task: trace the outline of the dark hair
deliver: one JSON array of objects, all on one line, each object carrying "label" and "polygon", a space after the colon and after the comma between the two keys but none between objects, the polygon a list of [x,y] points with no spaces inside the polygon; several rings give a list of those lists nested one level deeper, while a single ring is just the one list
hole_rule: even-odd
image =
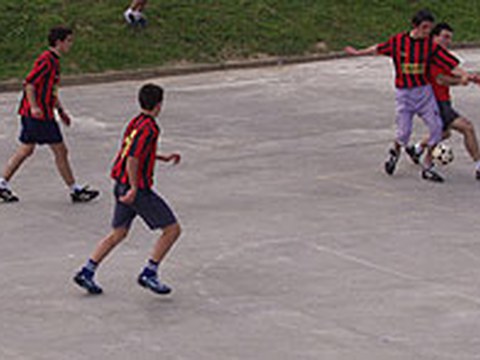
[{"label": "dark hair", "polygon": [[151,84],[143,85],[139,92],[138,100],[142,109],[149,110],[153,110],[155,106],[163,101],[164,92],[163,88],[157,85],[149,83]]},{"label": "dark hair", "polygon": [[58,40],[59,41],[64,41],[69,35],[73,34],[73,33],[72,29],[63,26],[59,26],[51,29],[48,36],[48,40],[49,46],[55,47]]},{"label": "dark hair", "polygon": [[427,9],[422,9],[416,13],[412,19],[412,23],[415,27],[419,26],[422,22],[426,21],[431,22],[433,23],[435,20],[434,15]]},{"label": "dark hair", "polygon": [[452,27],[447,23],[446,22],[442,22],[440,23],[439,23],[432,29],[431,34],[433,36],[438,36],[444,30],[446,30],[453,33],[454,31]]}]

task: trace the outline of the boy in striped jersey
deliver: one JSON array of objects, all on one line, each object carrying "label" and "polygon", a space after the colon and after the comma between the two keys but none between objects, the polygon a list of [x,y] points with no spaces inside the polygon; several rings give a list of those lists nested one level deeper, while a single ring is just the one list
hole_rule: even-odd
[{"label": "boy in striped jersey", "polygon": [[126,237],[134,219],[138,215],[144,220],[151,230],[162,229],[162,234],[155,245],[148,263],[138,277],[138,284],[158,294],[168,294],[172,290],[158,279],[157,272],[160,263],[180,235],[181,229],[173,212],[166,202],[156,193],[152,190],[155,161],[172,162],[176,165],[180,160],[180,155],[176,153],[165,155],[159,155],[156,151],[160,130],[155,120],[161,110],[163,98],[163,88],[153,84],[146,84],[140,90],[139,99],[142,112],[130,121],[124,133],[122,143],[113,165],[111,176],[116,182],[114,192],[116,200],[112,224],[112,231],[100,241],[83,268],[75,275],[74,280],[79,286],[85,289],[91,294],[101,294],[102,290],[94,280],[95,270],[108,253]]},{"label": "boy in striped jersey", "polygon": [[[478,83],[478,75],[471,74],[467,82],[460,77],[456,77],[451,74],[452,73],[432,64],[430,71],[432,86],[439,109],[443,124],[443,139],[449,138],[452,129],[463,135],[465,148],[475,164],[475,178],[480,181],[480,151],[473,123],[461,115],[453,108],[450,90],[450,86],[463,85],[467,85],[471,82]],[[431,33],[434,41],[445,48],[449,48],[452,42],[454,29],[447,23],[443,22],[436,25]],[[413,162],[418,164],[421,156],[428,143],[428,138],[424,138],[421,142],[406,148],[406,152],[411,158]]]},{"label": "boy in striped jersey", "polygon": [[350,47],[344,48],[349,55],[386,55],[393,59],[396,75],[395,79],[396,93],[396,121],[397,127],[396,138],[392,147],[389,151],[389,157],[385,164],[385,170],[389,176],[393,174],[402,149],[408,145],[412,129],[413,116],[417,114],[422,118],[429,130],[429,138],[421,174],[423,179],[441,183],[445,179],[434,169],[432,158],[432,150],[442,137],[442,123],[436,101],[431,87],[429,78],[430,68],[433,64],[464,79],[468,79],[468,74],[458,67],[459,63],[458,59],[445,49],[433,41],[430,34],[434,21],[433,15],[427,10],[420,10],[412,19],[413,28],[409,32],[399,33],[383,43],[377,44],[361,50]]},{"label": "boy in striped jersey", "polygon": [[48,37],[49,49],[43,52],[35,62],[32,70],[25,79],[23,96],[18,110],[21,117],[21,133],[19,139],[21,143],[6,165],[0,180],[0,199],[6,202],[14,202],[19,200],[10,188],[9,181],[27,158],[32,155],[37,145],[47,144],[53,152],[57,168],[65,183],[71,190],[71,198],[73,202],[87,202],[97,197],[100,192],[77,185],[68,158],[68,150],[63,140],[60,128],[55,118],[54,112],[56,108],[62,122],[67,126],[71,124],[71,119],[63,108],[58,95],[58,87],[60,79],[60,55],[68,53],[73,43],[73,34],[71,29],[64,27],[55,27],[50,30]]}]

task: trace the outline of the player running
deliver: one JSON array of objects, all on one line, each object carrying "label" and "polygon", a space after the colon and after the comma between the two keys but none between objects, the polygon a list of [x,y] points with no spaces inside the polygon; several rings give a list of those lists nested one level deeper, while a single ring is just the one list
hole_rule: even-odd
[{"label": "player running", "polygon": [[[432,64],[430,71],[432,86],[439,109],[443,125],[443,139],[449,138],[451,134],[450,129],[457,131],[463,135],[465,148],[475,163],[475,178],[480,181],[480,152],[474,126],[471,122],[459,114],[452,106],[450,90],[450,86],[461,85],[466,85],[472,82],[478,82],[477,76],[472,75],[468,78],[455,76],[450,72],[443,69],[435,64]],[[447,23],[443,22],[436,25],[431,33],[433,41],[445,48],[449,48],[452,42],[454,29]],[[421,156],[427,145],[428,139],[426,136],[421,142],[406,148],[406,152],[411,158],[414,163],[418,164]]]},{"label": "player running", "polygon": [[397,126],[396,137],[393,146],[389,151],[389,157],[385,164],[385,172],[390,175],[394,173],[402,148],[407,146],[411,135],[413,118],[416,113],[421,117],[429,130],[429,137],[421,173],[423,179],[436,182],[443,182],[444,178],[437,172],[432,161],[432,150],[442,137],[442,123],[438,111],[438,107],[430,84],[429,70],[433,63],[443,70],[450,71],[454,74],[464,78],[466,74],[462,69],[458,68],[459,60],[443,47],[433,41],[429,35],[434,23],[434,16],[427,10],[421,10],[412,18],[412,29],[408,32],[399,33],[383,43],[378,44],[359,50],[349,46],[344,49],[348,54],[357,56],[364,55],[385,55],[392,58],[395,67],[396,105],[396,122]]},{"label": "player running", "polygon": [[54,110],[56,109],[61,120],[66,126],[70,126],[71,120],[60,101],[58,93],[58,87],[60,79],[60,59],[61,55],[69,52],[73,42],[73,34],[71,29],[63,27],[55,27],[50,30],[48,40],[50,47],[37,58],[31,71],[25,79],[23,96],[18,110],[21,117],[21,133],[19,138],[20,144],[5,166],[2,177],[0,177],[0,200],[7,202],[15,202],[19,200],[18,196],[14,194],[9,185],[10,180],[26,159],[32,155],[37,145],[47,144],[53,152],[57,168],[62,178],[71,191],[71,198],[73,202],[87,202],[97,197],[100,192],[78,185],[75,180],[68,157],[68,150],[63,140],[59,125],[55,118]]},{"label": "player running", "polygon": [[112,178],[116,181],[114,192],[116,198],[111,233],[100,241],[83,268],[75,275],[74,280],[77,284],[92,294],[101,294],[103,289],[94,282],[95,270],[100,263],[127,235],[134,219],[138,215],[144,220],[151,230],[162,229],[163,233],[157,241],[155,245],[150,259],[138,278],[138,284],[158,294],[168,294],[172,290],[158,279],[157,272],[160,263],[180,235],[181,229],[173,212],[164,200],[152,190],[155,160],[177,164],[180,160],[180,154],[158,155],[156,151],[160,130],[155,119],[160,114],[163,98],[163,88],[152,84],[147,84],[142,87],[139,94],[139,101],[142,109],[141,113],[130,121],[124,133],[121,147],[116,157],[111,174]]}]

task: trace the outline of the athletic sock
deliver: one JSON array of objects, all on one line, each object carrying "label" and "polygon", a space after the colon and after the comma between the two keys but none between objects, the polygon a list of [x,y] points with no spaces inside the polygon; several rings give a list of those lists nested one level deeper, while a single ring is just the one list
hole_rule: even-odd
[{"label": "athletic sock", "polygon": [[9,187],[8,180],[7,182],[4,178],[0,178],[0,189],[9,189]]},{"label": "athletic sock", "polygon": [[82,190],[83,187],[79,185],[76,183],[74,184],[70,187],[70,189],[72,193]]},{"label": "athletic sock", "polygon": [[96,268],[97,270],[98,263],[92,260],[93,259],[88,259],[87,263],[84,266],[81,271],[84,274],[88,277],[92,278],[95,274]]},{"label": "athletic sock", "polygon": [[143,274],[149,277],[152,276],[156,276],[157,274],[159,263],[151,259],[149,259],[147,264],[144,268],[142,272],[142,274]]},{"label": "athletic sock", "polygon": [[477,171],[480,171],[480,160],[478,161],[476,161],[475,166]]},{"label": "athletic sock", "polygon": [[417,155],[421,155],[423,152],[423,148],[420,143],[416,143],[414,146],[415,151]]}]

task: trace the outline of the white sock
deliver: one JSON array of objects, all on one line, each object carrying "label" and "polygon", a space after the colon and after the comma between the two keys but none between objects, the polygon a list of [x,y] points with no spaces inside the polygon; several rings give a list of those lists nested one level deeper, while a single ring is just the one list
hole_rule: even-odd
[{"label": "white sock", "polygon": [[72,192],[80,191],[83,187],[75,183],[76,184],[73,184],[70,188]]},{"label": "white sock", "polygon": [[8,180],[7,182],[4,178],[0,178],[0,189],[9,189],[9,187]]},{"label": "white sock", "polygon": [[476,170],[480,170],[480,160],[478,162],[477,160],[475,164]]},{"label": "white sock", "polygon": [[421,154],[423,153],[423,148],[420,143],[416,143],[414,146],[415,150],[416,153],[420,155]]}]

